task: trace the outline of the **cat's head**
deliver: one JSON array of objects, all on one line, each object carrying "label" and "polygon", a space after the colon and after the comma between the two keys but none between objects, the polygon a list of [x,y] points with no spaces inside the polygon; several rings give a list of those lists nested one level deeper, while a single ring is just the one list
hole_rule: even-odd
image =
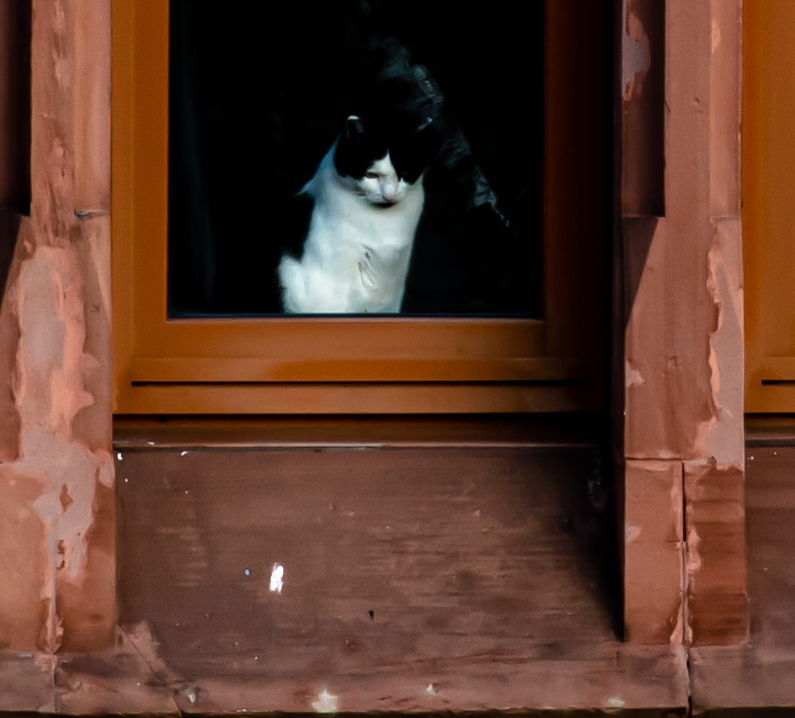
[{"label": "cat's head", "polygon": [[368,121],[352,114],[346,121],[334,153],[334,165],[342,180],[371,205],[385,207],[393,205],[404,199],[411,187],[417,183],[441,144],[441,137],[432,123],[417,126],[407,122],[406,118],[394,117],[386,121],[379,118]]}]

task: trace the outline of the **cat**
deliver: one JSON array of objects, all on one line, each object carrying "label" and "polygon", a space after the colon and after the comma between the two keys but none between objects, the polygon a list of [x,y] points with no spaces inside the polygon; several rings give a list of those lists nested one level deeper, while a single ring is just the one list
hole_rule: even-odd
[{"label": "cat", "polygon": [[400,313],[415,233],[422,213],[424,200],[423,173],[441,144],[441,138],[430,119],[414,127],[411,117],[369,118],[352,115],[345,121],[343,130],[321,162],[315,174],[298,195],[313,202],[309,227],[300,251],[283,253],[278,268],[284,313]]}]

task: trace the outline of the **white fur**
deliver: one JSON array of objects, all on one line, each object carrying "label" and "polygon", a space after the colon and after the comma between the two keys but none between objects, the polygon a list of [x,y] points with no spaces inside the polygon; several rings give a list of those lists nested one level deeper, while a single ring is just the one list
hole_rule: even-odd
[{"label": "white fur", "polygon": [[336,143],[322,161],[314,177],[301,191],[314,197],[315,205],[301,260],[284,255],[279,266],[285,313],[396,313],[400,311],[415,232],[420,218],[424,196],[421,178],[411,185],[398,178],[388,155],[374,164],[362,180],[338,176],[333,161]]}]

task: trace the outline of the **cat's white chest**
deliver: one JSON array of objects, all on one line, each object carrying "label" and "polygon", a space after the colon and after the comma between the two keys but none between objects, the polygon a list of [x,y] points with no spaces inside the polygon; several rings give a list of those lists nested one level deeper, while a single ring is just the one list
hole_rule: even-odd
[{"label": "cat's white chest", "polygon": [[302,257],[298,260],[287,256],[282,259],[279,269],[285,311],[291,313],[395,313],[400,312],[414,237],[422,210],[423,194],[421,183],[415,184],[401,201],[389,207],[373,206],[337,182],[329,172],[327,157],[306,190],[315,197],[315,206]]}]

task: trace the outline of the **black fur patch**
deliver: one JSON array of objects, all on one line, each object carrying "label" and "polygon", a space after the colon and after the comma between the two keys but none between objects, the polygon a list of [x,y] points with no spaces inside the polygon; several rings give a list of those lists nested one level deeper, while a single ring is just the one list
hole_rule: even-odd
[{"label": "black fur patch", "polygon": [[408,82],[400,78],[393,78],[379,84],[362,108],[360,116],[352,116],[345,122],[334,156],[335,167],[340,175],[360,179],[374,162],[384,158],[388,151],[396,171],[401,178],[410,183],[415,183],[442,145],[442,134],[438,123],[433,120],[434,111],[428,104],[417,100],[415,88]]},{"label": "black fur patch", "polygon": [[388,141],[385,131],[374,122],[356,119],[348,119],[338,142],[334,156],[334,164],[339,175],[361,179],[372,164],[386,155],[388,150]]},{"label": "black fur patch", "polygon": [[279,238],[281,246],[281,255],[285,254],[299,260],[303,254],[305,241],[308,233],[315,202],[313,197],[299,192],[284,203],[281,226],[282,232]]}]

